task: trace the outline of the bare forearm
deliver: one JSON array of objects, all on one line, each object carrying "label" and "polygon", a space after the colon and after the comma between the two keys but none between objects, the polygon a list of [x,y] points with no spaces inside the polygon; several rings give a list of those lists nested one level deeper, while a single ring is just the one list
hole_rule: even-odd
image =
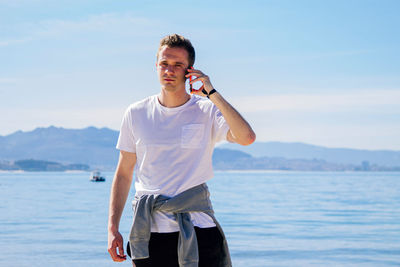
[{"label": "bare forearm", "polygon": [[126,152],[121,150],[120,153],[119,160],[116,171],[113,181],[111,189],[109,209],[109,216],[108,227],[109,231],[117,231],[119,227],[120,220],[131,186],[134,167],[136,163],[136,154],[134,153]]},{"label": "bare forearm", "polygon": [[118,230],[121,217],[127,198],[129,194],[130,188],[132,182],[133,170],[136,163],[136,155],[137,154],[120,150],[119,160],[116,172],[113,181],[111,189],[109,209],[108,234],[108,251],[114,261],[120,262],[126,260],[126,255],[124,254],[123,243],[123,238]]},{"label": "bare forearm", "polygon": [[119,176],[116,174],[113,181],[112,185],[110,198],[109,215],[109,225],[108,223],[109,230],[116,230],[119,228],[119,224],[120,220],[129,192],[132,180],[132,178],[130,177]]},{"label": "bare forearm", "polygon": [[238,143],[244,145],[248,145],[254,142],[255,138],[255,134],[248,122],[242,117],[240,113],[223,98],[222,95],[217,92],[210,96],[210,100],[216,105],[221,112],[224,117],[230,128],[231,133],[233,134],[235,138]]},{"label": "bare forearm", "polygon": [[[234,142],[238,143],[242,145],[249,145],[255,141],[256,136],[250,125],[247,122],[240,114],[240,113],[233,108],[218,92],[216,92],[210,95],[208,94],[214,89],[208,76],[201,71],[197,69],[187,69],[187,74],[184,76],[191,79],[190,84],[193,84],[194,82],[201,81],[203,84],[199,89],[191,91],[192,93],[203,96],[209,96],[209,98],[218,108],[221,112],[224,117],[230,128],[230,132],[228,134],[228,140]],[[196,78],[192,80],[192,77],[198,77]]]}]

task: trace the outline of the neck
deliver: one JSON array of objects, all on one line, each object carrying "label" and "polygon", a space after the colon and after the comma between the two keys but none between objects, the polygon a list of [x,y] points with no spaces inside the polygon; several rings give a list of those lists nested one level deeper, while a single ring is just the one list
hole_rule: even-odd
[{"label": "neck", "polygon": [[173,91],[168,91],[163,88],[162,89],[158,97],[160,104],[166,107],[171,108],[180,106],[186,103],[190,98],[190,94],[189,94],[184,90],[186,89]]}]

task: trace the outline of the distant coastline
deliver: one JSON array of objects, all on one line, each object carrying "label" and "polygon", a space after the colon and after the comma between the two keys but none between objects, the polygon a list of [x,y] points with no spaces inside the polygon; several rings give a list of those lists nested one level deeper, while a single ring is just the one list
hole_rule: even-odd
[{"label": "distant coastline", "polygon": [[[92,170],[113,171],[118,162],[119,152],[115,147],[118,139],[119,132],[111,129],[91,127],[80,129],[68,129],[52,126],[45,128],[38,128],[29,132],[19,131],[6,136],[0,136],[0,170],[29,171],[88,171]],[[256,142],[250,146],[242,146],[235,144],[222,144],[214,149],[212,161],[214,170],[219,171],[329,171],[339,172],[354,171],[376,171],[381,172],[400,171],[400,151],[374,151],[345,148],[329,148],[301,143],[288,143],[272,142]]]},{"label": "distant coastline", "polygon": [[369,173],[378,173],[382,172],[389,173],[391,172],[396,173],[400,172],[400,168],[399,170],[385,171],[362,171],[356,170],[336,171],[318,171],[314,170],[310,171],[302,170],[267,170],[269,169],[261,170],[250,170],[252,169],[244,170],[216,170],[215,168],[214,172],[217,173],[292,173],[296,172],[309,173],[360,173],[364,172]]},{"label": "distant coastline", "polygon": [[[360,166],[347,164],[348,165],[329,163],[324,161],[296,160],[290,160],[281,158],[277,159],[259,158],[254,158],[249,156],[228,160],[222,157],[213,157],[213,167],[216,172],[290,172],[294,171],[313,172],[394,172],[400,171],[400,167],[385,167],[374,165],[370,166],[368,162],[363,162]],[[13,172],[88,172],[93,169],[87,164],[63,164],[58,162],[41,160],[27,159],[28,160],[6,161],[0,161],[0,171]],[[115,169],[107,168],[99,168],[103,171],[112,171]]]},{"label": "distant coastline", "polygon": [[55,171],[69,172],[74,171],[89,171],[91,166],[84,164],[62,164],[58,162],[41,160],[29,159],[24,160],[10,161],[0,161],[0,170],[10,171],[14,171],[18,172],[19,171],[32,172]]}]

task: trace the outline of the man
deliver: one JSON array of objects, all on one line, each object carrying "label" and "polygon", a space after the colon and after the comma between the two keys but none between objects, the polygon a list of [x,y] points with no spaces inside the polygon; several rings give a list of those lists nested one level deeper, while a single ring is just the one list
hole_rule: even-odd
[{"label": "man", "polygon": [[[134,168],[136,173],[135,182],[135,210],[132,228],[129,240],[128,251],[132,258],[133,266],[230,266],[230,260],[223,232],[213,214],[205,182],[212,177],[212,153],[216,142],[225,140],[247,146],[255,141],[255,134],[248,123],[222,96],[212,85],[209,77],[199,70],[193,68],[195,57],[195,51],[189,40],[176,34],[164,37],[161,41],[157,55],[156,67],[161,87],[160,94],[152,96],[129,106],[124,115],[117,147],[120,151],[120,156],[111,188],[108,231],[108,250],[113,260],[119,262],[126,260],[123,245],[123,239],[119,231],[120,218],[131,186]],[[190,83],[202,82],[200,90],[192,90],[191,95],[185,91],[185,80],[190,77]]]}]

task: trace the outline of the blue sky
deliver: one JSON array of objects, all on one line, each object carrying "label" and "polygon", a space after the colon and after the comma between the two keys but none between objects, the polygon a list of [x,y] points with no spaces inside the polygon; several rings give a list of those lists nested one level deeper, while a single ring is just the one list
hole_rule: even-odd
[{"label": "blue sky", "polygon": [[195,66],[210,76],[212,83],[244,116],[251,123],[257,134],[258,141],[302,142],[330,147],[343,147],[369,149],[389,149],[400,150],[400,42],[400,2],[383,0],[311,1],[130,1],[82,0],[77,1],[23,0],[0,0],[0,135],[6,135],[18,130],[28,131],[38,127],[56,126],[68,128],[83,128],[89,126],[119,128],[123,112],[130,103],[160,92],[155,66],[155,55],[160,38],[170,33],[178,33],[190,38],[195,47],[197,55]]}]

